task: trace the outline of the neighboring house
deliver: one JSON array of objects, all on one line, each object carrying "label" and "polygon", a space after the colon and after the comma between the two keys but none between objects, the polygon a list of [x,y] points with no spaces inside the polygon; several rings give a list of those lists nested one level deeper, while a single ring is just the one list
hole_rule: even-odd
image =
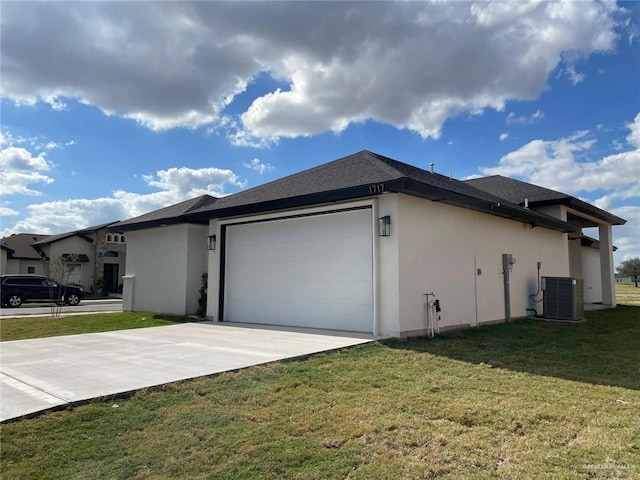
[{"label": "neighboring house", "polygon": [[0,238],[0,244],[2,252],[2,262],[0,266],[0,273],[5,274],[37,274],[44,275],[45,271],[43,267],[42,257],[39,251],[33,247],[33,244],[47,237],[47,235],[26,233],[21,233],[6,237]]},{"label": "neighboring house", "polygon": [[127,310],[185,314],[196,312],[202,273],[208,272],[207,316],[213,320],[348,330],[395,336],[423,334],[427,331],[427,304],[437,298],[441,306],[439,326],[444,329],[494,322],[526,315],[528,308],[542,314],[542,305],[534,300],[540,275],[568,277],[575,273],[573,239],[583,226],[600,226],[600,272],[605,303],[615,305],[615,297],[605,293],[613,290],[611,227],[626,221],[569,196],[538,207],[519,205],[499,194],[476,188],[475,182],[463,182],[365,151],[220,199],[204,196],[116,224],[115,228],[128,233],[128,258],[124,283],[124,305]]},{"label": "neighboring house", "polygon": [[95,291],[98,287],[110,292],[117,292],[122,282],[121,278],[124,272],[126,259],[126,236],[121,232],[110,228],[115,222],[109,223],[55,235],[16,234],[2,239],[0,244],[13,251],[7,250],[7,259],[3,266],[2,273],[26,273],[49,274],[50,267],[46,261],[63,260],[68,271],[67,282],[81,285],[88,291]]},{"label": "neighboring house", "polygon": [[624,276],[617,274],[615,276],[615,282],[621,284],[632,284],[635,282],[634,281],[633,277],[628,276]]}]

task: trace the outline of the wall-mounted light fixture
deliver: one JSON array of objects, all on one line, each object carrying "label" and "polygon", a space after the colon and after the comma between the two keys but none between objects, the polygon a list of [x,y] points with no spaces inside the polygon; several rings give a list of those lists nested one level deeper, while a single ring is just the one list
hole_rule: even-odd
[{"label": "wall-mounted light fixture", "polygon": [[209,235],[207,241],[207,250],[215,250],[216,248],[216,235]]},{"label": "wall-mounted light fixture", "polygon": [[380,217],[378,220],[378,236],[390,236],[390,216],[386,216]]}]

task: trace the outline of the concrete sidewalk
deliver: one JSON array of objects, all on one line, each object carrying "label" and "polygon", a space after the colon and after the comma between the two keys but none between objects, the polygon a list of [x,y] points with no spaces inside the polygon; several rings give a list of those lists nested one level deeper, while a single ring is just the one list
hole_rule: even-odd
[{"label": "concrete sidewalk", "polygon": [[0,343],[0,422],[40,411],[103,396],[127,392],[143,388],[289,358],[293,358],[373,341],[376,337],[359,333],[243,325],[239,324],[189,323],[176,325],[98,333],[4,342]]}]

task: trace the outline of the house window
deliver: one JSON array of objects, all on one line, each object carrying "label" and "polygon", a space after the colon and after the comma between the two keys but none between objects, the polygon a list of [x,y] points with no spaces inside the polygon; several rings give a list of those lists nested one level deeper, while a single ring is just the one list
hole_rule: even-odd
[{"label": "house window", "polygon": [[117,234],[107,234],[106,237],[106,241],[110,243],[125,243],[126,239],[125,235]]},{"label": "house window", "polygon": [[104,253],[104,257],[118,257],[119,255],[119,253],[115,251],[107,251]]},{"label": "house window", "polygon": [[69,263],[67,265],[68,277],[65,283],[74,284],[81,284],[82,276],[82,265],[79,263]]},{"label": "house window", "polygon": [[36,272],[36,267],[34,266],[27,266],[27,274],[35,274]]}]

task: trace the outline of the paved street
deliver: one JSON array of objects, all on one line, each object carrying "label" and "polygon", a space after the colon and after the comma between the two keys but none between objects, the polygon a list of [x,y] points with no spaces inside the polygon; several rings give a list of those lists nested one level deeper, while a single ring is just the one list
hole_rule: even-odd
[{"label": "paved street", "polygon": [[[122,311],[122,300],[117,298],[112,299],[96,300],[83,300],[78,306],[63,306],[61,309],[61,314],[64,315],[84,313]],[[17,308],[0,308],[0,319],[9,318],[16,318],[26,316],[50,316],[52,307],[59,308],[54,305],[46,303],[30,303]]]}]

